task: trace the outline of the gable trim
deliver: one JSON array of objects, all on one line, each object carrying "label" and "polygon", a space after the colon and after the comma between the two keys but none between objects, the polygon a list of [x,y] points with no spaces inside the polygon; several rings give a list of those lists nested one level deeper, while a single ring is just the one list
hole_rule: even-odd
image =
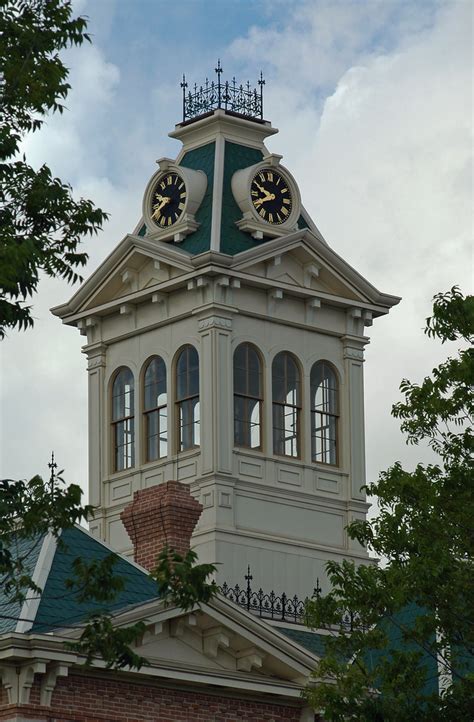
[{"label": "gable trim", "polygon": [[53,314],[63,319],[70,315],[74,314],[100,291],[103,285],[108,279],[127,259],[134,250],[144,253],[152,259],[161,260],[177,267],[186,272],[192,270],[191,255],[182,249],[178,250],[169,246],[169,244],[127,234],[119,244],[106,258],[82,285],[67,303],[50,308]]},{"label": "gable trim", "polygon": [[26,633],[31,629],[35,621],[42,595],[53,561],[57,547],[57,540],[52,532],[48,532],[43,539],[41,548],[32,577],[32,582],[42,590],[38,593],[32,590],[28,593],[22,605],[15,631],[19,633]]},{"label": "gable trim", "polygon": [[306,245],[309,251],[315,253],[328,264],[328,270],[339,275],[341,279],[355,292],[365,295],[369,302],[389,308],[400,302],[400,297],[383,293],[376,288],[334,251],[312,231],[308,229],[303,229],[286,236],[269,241],[255,248],[240,252],[234,256],[233,269],[243,269],[254,263],[262,262],[280,252],[288,252],[300,245]]}]

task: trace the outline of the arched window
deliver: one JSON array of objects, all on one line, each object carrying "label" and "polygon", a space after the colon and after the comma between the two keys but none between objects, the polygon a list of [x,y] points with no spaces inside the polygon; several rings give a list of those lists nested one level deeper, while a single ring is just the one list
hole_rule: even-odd
[{"label": "arched window", "polygon": [[273,450],[275,454],[292,457],[300,457],[300,436],[299,432],[301,403],[301,385],[299,368],[293,356],[287,352],[281,352],[275,357],[272,366],[273,436]]},{"label": "arched window", "polygon": [[257,351],[250,343],[242,343],[235,349],[233,366],[234,374],[234,443],[238,446],[254,449],[261,449],[261,443],[262,378],[261,360]]},{"label": "arched window", "polygon": [[311,394],[311,421],[312,443],[312,460],[321,463],[336,465],[338,452],[338,419],[339,413],[338,384],[336,374],[331,365],[324,361],[320,361],[313,365],[310,378]]},{"label": "arched window", "polygon": [[147,365],[144,377],[144,421],[146,452],[146,461],[151,461],[167,456],[168,424],[167,396],[166,377],[166,367],[162,358],[157,356],[151,359]]},{"label": "arched window", "polygon": [[129,368],[123,367],[118,372],[114,380],[112,390],[112,418],[114,471],[119,471],[133,467],[135,463],[134,417],[134,380],[133,375]]},{"label": "arched window", "polygon": [[199,358],[196,349],[190,345],[185,345],[180,352],[176,364],[176,402],[178,410],[178,450],[182,451],[200,446],[200,414],[199,391]]}]

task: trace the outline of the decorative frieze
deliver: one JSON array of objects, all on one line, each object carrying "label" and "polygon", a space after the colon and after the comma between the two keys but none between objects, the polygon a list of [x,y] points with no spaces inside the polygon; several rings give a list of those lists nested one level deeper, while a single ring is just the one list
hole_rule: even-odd
[{"label": "decorative frieze", "polygon": [[85,347],[83,350],[87,357],[88,363],[87,367],[88,371],[95,370],[99,368],[105,368],[106,364],[106,354],[107,348],[106,344],[99,343]]},{"label": "decorative frieze", "polygon": [[216,328],[228,330],[232,330],[232,319],[220,316],[209,316],[198,321],[198,327],[199,331],[204,331],[212,328]]}]

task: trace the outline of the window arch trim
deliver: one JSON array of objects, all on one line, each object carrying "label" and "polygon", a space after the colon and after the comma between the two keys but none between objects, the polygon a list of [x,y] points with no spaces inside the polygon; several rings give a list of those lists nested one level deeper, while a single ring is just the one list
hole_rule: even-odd
[{"label": "window arch trim", "polygon": [[[273,451],[275,455],[298,459],[302,458],[301,437],[302,381],[303,377],[301,363],[294,353],[286,350],[282,350],[273,357],[271,368],[272,407]],[[295,372],[294,389],[291,388],[288,371],[288,360],[293,361]],[[275,366],[281,356],[283,363],[283,367],[277,376]],[[282,393],[278,394],[278,386],[280,386]]]},{"label": "window arch trim", "polygon": [[[110,384],[110,415],[112,435],[112,465],[113,472],[120,472],[135,466],[135,380],[133,372],[128,366],[122,365],[112,373]],[[116,392],[116,386],[122,374],[124,377],[123,384],[124,390]]]},{"label": "window arch trim", "polygon": [[[174,386],[174,400],[176,412],[176,419],[177,441],[176,447],[178,452],[199,448],[200,444],[200,358],[197,348],[191,344],[184,344],[175,353],[173,366]],[[183,372],[180,372],[180,363],[184,352],[188,354]],[[196,357],[191,361],[196,365],[190,365],[189,353]]]},{"label": "window arch trim", "polygon": [[[146,463],[164,458],[168,455],[169,414],[168,393],[168,369],[164,358],[158,354],[154,354],[146,359],[142,367],[141,376],[141,396],[143,441],[142,445],[143,453],[143,458]],[[147,376],[151,367],[156,362],[162,367],[157,372],[155,378],[147,384]],[[152,395],[149,400],[147,392]]]},{"label": "window arch trim", "polygon": [[[339,466],[340,444],[340,373],[334,364],[325,359],[319,359],[312,364],[310,374],[310,403],[311,425],[311,457],[313,462],[331,466]],[[317,370],[321,368],[320,383],[316,384],[314,378]],[[321,393],[319,403],[316,398],[319,388],[327,382]]]},{"label": "window arch trim", "polygon": [[[234,446],[260,451],[263,449],[263,414],[265,367],[262,353],[256,345],[248,341],[242,341],[235,348],[233,354],[233,398],[234,420]],[[251,365],[249,361],[249,351],[253,352],[257,361],[257,384],[254,384]],[[244,347],[246,351],[244,366],[237,366],[237,353]]]}]

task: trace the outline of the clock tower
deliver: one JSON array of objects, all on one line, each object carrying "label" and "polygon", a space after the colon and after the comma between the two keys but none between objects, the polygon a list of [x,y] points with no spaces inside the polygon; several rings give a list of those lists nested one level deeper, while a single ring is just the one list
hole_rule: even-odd
[{"label": "clock tower", "polygon": [[52,310],[65,323],[77,327],[84,336],[89,378],[89,500],[97,509],[90,531],[123,553],[132,554],[131,544],[120,517],[136,491],[174,480],[187,484],[203,509],[191,541],[201,561],[218,563],[217,582],[239,583],[250,565],[255,587],[305,596],[313,591],[317,577],[325,587],[325,563],[330,559],[368,563],[367,551],[346,536],[345,526],[352,520],[366,518],[363,367],[367,328],[400,300],[379,291],[338,255],[323,237],[302,204],[299,186],[280,156],[269,152],[264,141],[278,132],[263,116],[263,77],[256,88],[222,80],[220,63],[216,79],[190,91],[183,77],[183,119],[169,135],[182,144],[176,159],[161,158],[144,192],[141,216],[134,231],[128,234],[67,303]]}]

